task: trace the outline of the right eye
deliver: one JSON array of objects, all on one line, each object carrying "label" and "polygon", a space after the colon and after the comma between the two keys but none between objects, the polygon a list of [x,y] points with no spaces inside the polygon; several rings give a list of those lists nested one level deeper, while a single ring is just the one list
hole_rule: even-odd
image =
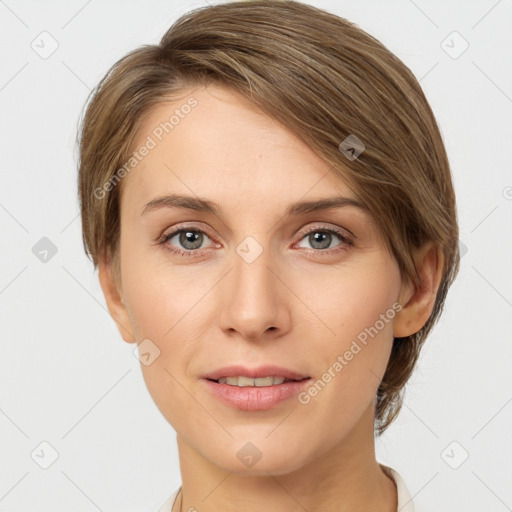
[{"label": "right eye", "polygon": [[[180,256],[193,256],[197,255],[197,252],[201,253],[201,246],[206,238],[209,238],[207,234],[202,230],[195,227],[176,228],[170,232],[163,235],[159,243],[163,245],[165,249]],[[177,247],[173,244],[179,244],[182,248]],[[175,239],[176,239],[174,243],[170,243]]]}]

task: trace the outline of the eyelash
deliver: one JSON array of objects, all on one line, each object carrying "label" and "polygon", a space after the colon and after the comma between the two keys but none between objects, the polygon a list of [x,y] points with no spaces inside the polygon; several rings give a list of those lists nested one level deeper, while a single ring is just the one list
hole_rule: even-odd
[{"label": "eyelash", "polygon": [[[338,246],[328,249],[310,249],[306,248],[306,251],[314,256],[321,256],[327,254],[335,254],[339,252],[347,250],[346,245],[353,246],[354,242],[348,236],[337,230],[326,226],[315,226],[314,228],[299,232],[301,242],[309,234],[317,232],[324,232],[336,235],[340,238],[341,242]],[[183,227],[180,227],[170,232],[165,234],[156,242],[166,250],[181,257],[201,256],[206,249],[181,250],[167,244],[168,241],[181,232],[190,231],[201,233],[211,238],[207,232],[194,226],[187,226]]]}]

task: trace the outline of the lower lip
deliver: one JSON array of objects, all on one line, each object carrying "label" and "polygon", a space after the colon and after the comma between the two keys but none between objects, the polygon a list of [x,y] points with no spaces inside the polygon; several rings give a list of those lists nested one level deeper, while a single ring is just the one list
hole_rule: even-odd
[{"label": "lower lip", "polygon": [[300,381],[290,381],[278,385],[259,387],[251,386],[239,387],[220,383],[206,379],[202,379],[206,384],[209,390],[226,405],[242,410],[252,411],[267,410],[288,399],[299,394],[311,380],[311,377]]}]

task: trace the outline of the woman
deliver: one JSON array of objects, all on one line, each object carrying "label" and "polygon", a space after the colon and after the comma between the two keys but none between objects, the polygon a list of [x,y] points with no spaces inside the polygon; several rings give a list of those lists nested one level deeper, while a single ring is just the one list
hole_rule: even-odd
[{"label": "woman", "polygon": [[139,47],[115,64],[93,92],[84,117],[80,137],[79,188],[84,246],[97,269],[108,308],[125,342],[137,344],[145,382],[157,406],[176,432],[183,485],[171,495],[160,511],[279,510],[285,512],[331,510],[415,511],[410,495],[399,472],[376,461],[374,439],[389,427],[402,406],[402,394],[427,336],[439,316],[459,263],[456,207],[448,160],[435,118],[412,72],[377,40],[343,18],[302,3],[258,0],[209,6],[187,13],[168,30],[159,45]]}]

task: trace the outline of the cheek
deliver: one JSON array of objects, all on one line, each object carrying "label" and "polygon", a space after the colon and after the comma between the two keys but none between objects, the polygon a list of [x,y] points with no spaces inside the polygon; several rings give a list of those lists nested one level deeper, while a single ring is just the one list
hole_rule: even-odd
[{"label": "cheek", "polygon": [[318,325],[320,336],[315,336],[318,357],[320,361],[320,383],[316,387],[324,398],[319,400],[348,405],[352,404],[356,408],[368,403],[374,395],[387,366],[393,342],[393,320],[396,314],[397,299],[400,288],[400,276],[398,268],[394,261],[387,259],[381,255],[376,255],[371,264],[359,267],[345,267],[329,274],[324,272],[308,278],[308,283],[315,282],[314,293],[310,294],[308,306],[315,314],[314,325]]},{"label": "cheek", "polygon": [[153,246],[139,234],[139,241],[135,233],[126,232],[121,239],[121,260],[124,291],[128,310],[138,339],[145,338],[160,340],[164,344],[171,340],[175,332],[180,330],[189,319],[189,315],[206,292],[208,287],[204,273],[185,265],[172,265],[163,248]]},{"label": "cheek", "polygon": [[[397,264],[380,251],[358,261],[354,260],[349,264],[332,267],[323,266],[311,267],[306,271],[301,272],[302,278],[293,279],[295,292],[303,301],[305,308],[302,316],[308,319],[307,325],[319,333],[319,341],[324,340],[327,354],[332,352],[333,347],[340,348],[359,336],[364,339],[364,333],[377,323],[377,329],[384,339],[392,336],[392,324],[395,313],[393,307],[399,295],[401,280]],[[384,324],[379,320],[384,315]]]}]

